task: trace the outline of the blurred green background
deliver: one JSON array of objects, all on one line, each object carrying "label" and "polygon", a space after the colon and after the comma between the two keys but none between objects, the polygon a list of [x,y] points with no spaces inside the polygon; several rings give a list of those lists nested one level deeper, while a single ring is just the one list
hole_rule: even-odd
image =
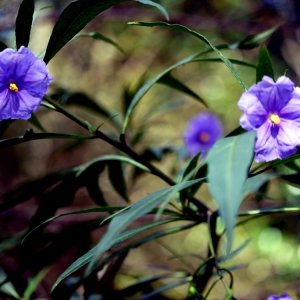
[{"label": "blurred green background", "polygon": [[[63,48],[49,64],[49,73],[55,77],[49,92],[56,93],[64,90],[84,93],[113,114],[117,114],[115,119],[121,123],[124,119],[125,91],[132,95],[141,83],[153,78],[162,71],[176,62],[206,48],[204,43],[192,36],[161,28],[150,28],[126,25],[130,21],[166,21],[156,8],[128,1],[102,13],[86,26],[83,32],[97,31],[118,43],[126,54],[107,43],[83,37],[76,39]],[[265,42],[272,58],[275,70],[275,77],[281,76],[288,68],[288,75],[298,86],[300,82],[300,5],[298,1],[247,0],[158,0],[170,13],[170,22],[184,25],[204,35],[215,45],[226,43],[231,44],[247,35],[261,32],[279,24],[279,30]],[[274,215],[252,221],[236,230],[234,249],[249,239],[249,244],[233,259],[223,265],[229,269],[234,267],[234,294],[239,299],[265,299],[271,294],[280,294],[285,291],[296,299],[300,292],[299,278],[300,274],[299,215]],[[84,163],[98,156],[118,151],[101,141],[78,142],[61,140],[30,141],[1,151],[1,161],[0,187],[3,194],[30,180]],[[150,148],[183,147],[182,134],[186,127],[188,120],[207,108],[192,98],[158,83],[149,91],[135,110],[128,132],[129,137],[142,136],[134,148],[140,153]],[[207,244],[207,229],[204,224],[190,230],[152,242],[130,252],[116,278],[116,288],[124,287],[141,275],[160,273],[165,269],[194,271],[201,262],[201,257],[205,256]],[[225,135],[238,126],[241,113],[236,104],[243,92],[237,81],[222,63],[198,62],[179,67],[171,73],[205,100],[210,111],[218,115],[222,121]],[[299,189],[274,179],[262,195],[251,195],[242,203],[241,211],[263,207],[286,205],[299,206]],[[40,12],[35,22],[29,47],[37,56],[46,46],[54,24],[61,11],[70,1],[36,1],[37,9],[51,4],[55,7]],[[75,245],[59,254],[50,267],[37,292],[40,297],[47,299],[49,289],[61,272],[98,240],[103,233],[103,229],[92,231],[87,245]],[[0,220],[2,245],[12,236],[24,230],[37,209],[39,201],[36,196],[28,201],[2,213]],[[129,201],[134,202],[159,189],[166,187],[165,183],[151,175],[143,174],[133,183],[129,180],[132,169],[127,169]],[[49,132],[58,132],[84,134],[83,130],[63,116],[41,107],[36,113],[41,123]],[[0,15],[0,39],[12,46],[14,21],[20,1],[1,0]],[[169,175],[174,177],[184,162],[174,153],[165,154],[160,162],[152,162]],[[85,189],[79,189],[72,204],[59,208],[56,214],[95,206]],[[112,190],[107,174],[103,172],[98,181],[109,205],[124,205],[124,200]],[[90,215],[73,218],[69,216],[55,221],[45,229],[49,232],[61,231],[75,224],[93,219]],[[0,260],[1,267],[7,274],[19,267],[20,259],[17,253],[4,247]],[[248,51],[221,51],[226,57],[239,59],[256,64],[259,48]],[[107,120],[94,112],[70,105],[69,109],[96,126]],[[32,126],[28,122],[19,120],[12,124],[1,138],[23,135],[26,129]],[[255,83],[255,70],[242,66],[235,66],[248,87]],[[188,286],[182,286],[165,294],[171,299],[185,299]],[[204,185],[196,195],[211,207],[216,207]],[[211,293],[209,299],[222,299],[225,294],[224,288],[219,282]],[[100,128],[111,136],[118,136],[119,130],[109,121]],[[153,216],[144,216],[135,226],[151,222]],[[27,279],[35,275],[33,269],[21,276]],[[207,57],[217,57],[213,52]]]}]

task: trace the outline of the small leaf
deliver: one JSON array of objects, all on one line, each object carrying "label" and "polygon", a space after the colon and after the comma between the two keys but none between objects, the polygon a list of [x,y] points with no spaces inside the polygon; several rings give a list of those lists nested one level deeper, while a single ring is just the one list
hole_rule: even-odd
[{"label": "small leaf", "polygon": [[101,12],[119,3],[125,2],[127,0],[86,0],[84,1],[76,1],[72,2],[64,9],[54,27],[48,44],[46,49],[46,53],[44,59],[47,64],[65,44],[66,45],[77,33],[84,28],[87,23],[88,23]]},{"label": "small leaf", "polygon": [[279,26],[272,27],[272,28],[261,33],[255,34],[250,35],[245,37],[229,46],[230,47],[228,48],[232,50],[239,49],[249,50],[257,47],[274,33],[279,27]]},{"label": "small leaf", "polygon": [[80,37],[88,37],[92,38],[96,40],[101,40],[106,42],[114,46],[124,54],[126,55],[125,51],[116,43],[114,41],[107,37],[103,35],[98,32],[91,32],[89,33],[84,33],[75,35],[73,39],[71,40],[73,40]]},{"label": "small leaf", "polygon": [[34,12],[34,8],[35,0],[23,0],[21,4],[20,5],[18,13],[16,20],[15,32],[16,38],[16,44],[18,50],[21,46],[23,46],[27,47],[29,43],[32,24]]},{"label": "small leaf", "polygon": [[235,224],[235,220],[243,191],[244,185],[247,179],[249,168],[253,159],[256,133],[254,130],[234,137],[224,138],[216,142],[208,154],[206,160],[208,164],[208,179],[210,192],[219,206],[219,212],[224,222],[226,228],[227,244],[227,251],[229,252],[233,238],[233,232]]},{"label": "small leaf", "polygon": [[97,245],[95,255],[91,261],[85,273],[88,274],[92,271],[92,268],[97,259],[106,251],[112,247],[113,241],[120,233],[123,230],[134,221],[138,218],[147,213],[162,202],[167,201],[176,193],[183,189],[193,185],[204,179],[199,179],[191,181],[178,184],[153,193],[130,206],[130,209],[121,214],[116,216],[110,223],[107,231],[100,241]]},{"label": "small leaf", "polygon": [[168,22],[169,20],[169,15],[166,9],[162,6],[161,5],[150,0],[134,0],[143,4],[154,6],[158,8],[160,10],[167,20]]},{"label": "small leaf", "polygon": [[266,76],[264,75],[271,77],[274,81],[274,71],[272,66],[272,62],[269,55],[268,51],[265,45],[263,45],[260,50],[258,59],[258,63],[256,71],[256,82],[258,82],[262,80],[263,76]]},{"label": "small leaf", "polygon": [[39,121],[35,114],[32,114],[30,118],[29,120],[28,118],[28,122],[29,122],[37,128],[43,132],[47,132],[47,131],[42,125]]},{"label": "small leaf", "polygon": [[180,81],[172,76],[170,72],[168,72],[160,78],[157,82],[168,86],[172,88],[187,94],[188,95],[196,99],[202,103],[207,109],[207,105],[202,98],[190,89]]}]

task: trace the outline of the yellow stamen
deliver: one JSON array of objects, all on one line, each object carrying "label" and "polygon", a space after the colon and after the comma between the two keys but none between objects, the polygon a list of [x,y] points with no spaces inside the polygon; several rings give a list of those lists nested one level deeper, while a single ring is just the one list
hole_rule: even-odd
[{"label": "yellow stamen", "polygon": [[278,115],[276,114],[271,114],[269,117],[270,121],[274,124],[278,125],[280,123],[280,119]]},{"label": "yellow stamen", "polygon": [[199,140],[202,142],[204,142],[204,143],[209,141],[210,139],[210,134],[206,132],[202,132],[199,136]]},{"label": "yellow stamen", "polygon": [[18,92],[18,88],[16,84],[12,83],[9,84],[9,89],[15,92]]}]

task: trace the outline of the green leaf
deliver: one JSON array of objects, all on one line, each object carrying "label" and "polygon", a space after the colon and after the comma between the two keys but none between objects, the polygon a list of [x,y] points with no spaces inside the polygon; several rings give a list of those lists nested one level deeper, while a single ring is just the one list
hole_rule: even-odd
[{"label": "green leaf", "polygon": [[18,50],[21,46],[23,46],[27,47],[29,43],[32,24],[33,19],[34,9],[35,0],[23,0],[21,4],[20,5],[18,13],[16,20],[15,32],[16,38],[16,44]]},{"label": "green leaf", "polygon": [[0,149],[6,148],[15,145],[26,142],[31,140],[50,139],[77,139],[81,140],[88,139],[92,139],[96,137],[92,136],[74,135],[71,134],[53,133],[36,133],[32,131],[32,128],[31,130],[27,130],[23,136],[20,136],[7,139],[0,140]]},{"label": "green leaf", "polygon": [[[14,298],[15,299],[21,299],[21,298],[18,294],[18,293],[11,282],[7,282],[3,284],[2,283],[0,287],[0,291],[1,291],[10,296]],[[1,283],[7,279],[7,273],[6,275],[4,271],[0,266],[0,281]]]},{"label": "green leaf", "polygon": [[[247,67],[254,68],[256,69],[256,65],[239,60],[235,59],[229,59],[232,64],[240,65],[243,66]],[[223,63],[223,60],[219,58],[198,58],[191,61],[192,62],[219,62]]]},{"label": "green leaf", "polygon": [[134,0],[143,4],[154,6],[158,8],[160,10],[167,20],[168,22],[169,20],[169,16],[167,10],[162,6],[161,5],[150,0]]},{"label": "green leaf", "polygon": [[206,160],[208,164],[208,179],[210,192],[219,206],[219,212],[225,224],[227,239],[227,251],[229,252],[233,238],[233,233],[236,215],[239,207],[241,197],[243,193],[243,188],[248,176],[248,171],[253,159],[256,133],[255,131],[251,131],[238,136],[225,138],[217,141],[209,152]]},{"label": "green leaf", "polygon": [[207,105],[202,98],[190,89],[180,81],[172,76],[170,72],[168,72],[160,78],[157,82],[168,86],[172,88],[187,94],[188,95],[198,100],[199,101],[207,108]]},{"label": "green leaf", "polygon": [[245,37],[229,46],[229,49],[234,50],[238,49],[249,50],[257,47],[274,33],[279,27],[280,26],[275,26],[270,29],[263,32],[257,34],[253,34]]},{"label": "green leaf", "polygon": [[276,174],[261,174],[247,179],[244,185],[242,194],[241,198],[241,202],[245,196],[257,190],[265,183],[271,179],[277,176]]},{"label": "green leaf", "polygon": [[265,45],[263,45],[260,50],[259,52],[258,63],[256,71],[256,82],[258,82],[262,80],[263,76],[266,76],[264,75],[271,77],[274,81],[274,71],[273,69],[271,60],[267,49]]},{"label": "green leaf", "polygon": [[33,125],[40,130],[45,133],[46,132],[48,131],[42,126],[42,125],[39,121],[35,114],[33,113],[29,119],[28,118],[28,122],[29,122]]},{"label": "green leaf", "polygon": [[73,40],[80,37],[88,37],[92,38],[96,40],[101,40],[106,42],[114,46],[124,54],[126,55],[125,51],[115,42],[109,38],[103,35],[98,32],[92,32],[88,33],[83,33],[75,35],[73,39],[71,40]]},{"label": "green leaf", "polygon": [[47,63],[55,56],[57,52],[73,38],[77,33],[84,28],[87,23],[88,23],[101,12],[115,5],[127,1],[125,0],[86,0],[84,1],[76,1],[72,2],[64,9],[54,27],[48,43],[44,60]]},{"label": "green leaf", "polygon": [[49,272],[49,268],[45,268],[41,270],[33,279],[29,279],[29,282],[27,287],[25,291],[24,290],[24,295],[23,299],[26,300],[30,300],[31,298],[31,296],[35,291],[37,287],[41,281],[46,275]]},{"label": "green leaf", "polygon": [[225,64],[236,78],[239,83],[245,92],[247,89],[240,76],[236,70],[231,62],[210,42],[207,38],[200,34],[184,26],[176,24],[170,24],[163,22],[130,22],[127,24],[132,25],[136,25],[149,27],[153,27],[157,26],[169,28],[180,32],[183,32],[191,34],[204,42],[213,50],[217,53],[219,57]]},{"label": "green leaf", "polygon": [[114,239],[118,236],[120,232],[138,218],[146,214],[159,204],[164,201],[168,201],[176,193],[183,189],[193,185],[204,179],[192,180],[194,181],[185,182],[169,187],[151,194],[150,195],[131,205],[130,208],[123,213],[113,218],[108,227],[108,230],[97,245],[95,255],[91,261],[86,271],[86,275],[90,273],[94,264],[101,255],[112,247]]},{"label": "green leaf", "polygon": [[115,160],[107,163],[108,167],[109,178],[112,185],[115,188],[116,192],[128,202],[129,200],[127,196],[126,182],[125,181],[122,166],[120,161]]},{"label": "green leaf", "polygon": [[[79,258],[74,262],[61,274],[52,287],[51,291],[53,291],[60,282],[68,276],[82,267],[91,261],[95,255],[98,246],[95,246],[85,254]],[[169,228],[165,230],[160,231],[150,235],[143,239],[133,243],[117,251],[109,257],[104,260],[108,262],[114,257],[127,250],[138,246],[161,236],[173,233],[178,231],[178,228],[181,229],[189,228],[192,225],[185,225],[184,227],[180,226],[180,227]],[[179,220],[178,218],[174,219],[168,219],[145,225],[135,229],[118,234],[116,238],[112,241],[112,245],[120,242],[136,234],[148,229],[171,222]]]}]

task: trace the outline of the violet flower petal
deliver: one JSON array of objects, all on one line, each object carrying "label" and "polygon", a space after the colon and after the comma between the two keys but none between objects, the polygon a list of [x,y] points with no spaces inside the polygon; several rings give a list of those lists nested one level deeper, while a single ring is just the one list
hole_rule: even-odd
[{"label": "violet flower petal", "polygon": [[4,119],[29,119],[32,113],[39,107],[43,97],[47,90],[50,83],[53,79],[53,77],[48,75],[47,67],[43,60],[37,57],[26,48],[23,45],[17,52],[12,49],[6,49],[0,52],[0,121]]}]

